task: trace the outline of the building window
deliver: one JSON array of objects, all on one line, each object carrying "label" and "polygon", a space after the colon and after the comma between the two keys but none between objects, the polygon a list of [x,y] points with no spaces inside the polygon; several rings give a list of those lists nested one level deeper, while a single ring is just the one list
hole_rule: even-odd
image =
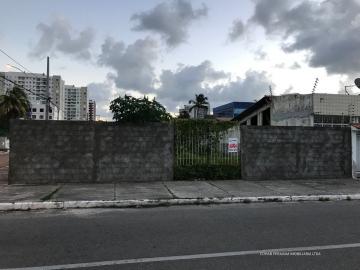
[{"label": "building window", "polygon": [[40,108],[40,112],[44,112],[44,109],[42,108]]},{"label": "building window", "polygon": [[36,119],[36,115],[32,115],[32,119]]},{"label": "building window", "polygon": [[44,116],[42,115],[39,116],[40,119],[44,119]]},{"label": "building window", "polygon": [[36,112],[38,110],[36,108],[32,108],[32,112]]},{"label": "building window", "polygon": [[52,116],[49,116],[49,119],[52,120]]}]

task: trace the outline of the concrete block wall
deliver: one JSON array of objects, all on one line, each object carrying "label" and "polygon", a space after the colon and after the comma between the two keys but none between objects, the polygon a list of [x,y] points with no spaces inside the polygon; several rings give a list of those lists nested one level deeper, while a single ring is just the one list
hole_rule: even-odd
[{"label": "concrete block wall", "polygon": [[102,123],[82,121],[34,121],[16,120],[11,122],[10,131],[10,142],[11,146],[10,157],[9,184],[35,184],[58,183],[108,183],[126,181],[161,181],[173,179],[173,155],[174,133],[172,125],[163,123],[131,124]]},{"label": "concrete block wall", "polygon": [[242,178],[248,180],[287,179],[311,179],[351,177],[351,131],[347,128],[300,127],[262,127],[242,126],[240,143],[241,153],[241,162]]}]

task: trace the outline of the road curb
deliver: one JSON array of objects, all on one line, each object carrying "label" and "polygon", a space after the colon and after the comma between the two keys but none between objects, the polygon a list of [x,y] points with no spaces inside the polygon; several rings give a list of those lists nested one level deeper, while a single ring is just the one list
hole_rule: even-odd
[{"label": "road curb", "polygon": [[283,196],[271,196],[249,197],[237,197],[215,198],[204,198],[172,199],[155,199],[133,200],[96,201],[55,201],[33,202],[0,203],[0,211],[23,211],[32,210],[55,209],[102,208],[133,208],[166,206],[187,205],[227,204],[238,203],[254,203],[277,202],[290,202],[313,201],[330,201],[353,200],[360,200],[360,194],[343,194],[341,195],[305,195]]}]

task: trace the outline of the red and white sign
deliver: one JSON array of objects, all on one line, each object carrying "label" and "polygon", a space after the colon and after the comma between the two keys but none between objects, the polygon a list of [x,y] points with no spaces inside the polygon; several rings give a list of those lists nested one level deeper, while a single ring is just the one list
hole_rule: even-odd
[{"label": "red and white sign", "polygon": [[228,152],[231,153],[237,153],[238,151],[238,139],[236,138],[229,138],[228,147]]}]

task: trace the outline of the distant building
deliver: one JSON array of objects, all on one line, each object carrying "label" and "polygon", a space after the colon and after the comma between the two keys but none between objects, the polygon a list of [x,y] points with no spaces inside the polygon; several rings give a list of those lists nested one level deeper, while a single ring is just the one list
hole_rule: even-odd
[{"label": "distant building", "polygon": [[213,108],[213,114],[215,118],[233,118],[240,114],[240,113],[248,108],[254,104],[253,102],[232,102],[224,105],[223,105]]},{"label": "distant building", "polygon": [[86,121],[87,119],[88,110],[87,87],[77,87],[73,85],[65,85],[65,92],[64,96],[65,100],[64,117],[64,120],[75,120]]},{"label": "distant building", "polygon": [[89,100],[88,111],[88,120],[91,121],[96,121],[96,104],[95,100]]},{"label": "distant building", "polygon": [[179,115],[189,115],[190,118],[190,111],[189,113],[190,106],[188,105],[184,105],[184,106],[183,108],[179,108]]},{"label": "distant building", "polygon": [[209,104],[205,104],[204,107],[194,107],[194,105],[184,105],[184,108],[179,109],[179,114],[180,114],[185,111],[188,113],[191,119],[203,119],[210,115],[210,106]]},{"label": "distant building", "polygon": [[[25,91],[30,102],[31,108],[29,114],[32,119],[37,120],[45,120],[47,85],[47,76],[44,74],[33,73],[17,72],[0,72],[0,76],[12,81],[30,91]],[[49,96],[53,104],[50,103],[49,114],[49,120],[59,120],[63,119],[64,101],[64,82],[61,77],[55,75],[49,77]],[[0,79],[0,94],[4,94],[8,90],[12,89],[15,85],[14,83]]]},{"label": "distant building", "polygon": [[360,122],[360,95],[325,94],[319,93],[313,94],[291,94],[279,96],[265,96],[260,100],[237,116],[233,119],[244,125],[251,125],[294,126],[316,126],[339,127],[345,127],[351,124]]},{"label": "distant building", "polygon": [[197,119],[202,119],[206,118],[206,116],[210,115],[210,105],[206,105],[208,106],[200,107],[193,107],[190,111],[190,118]]}]

